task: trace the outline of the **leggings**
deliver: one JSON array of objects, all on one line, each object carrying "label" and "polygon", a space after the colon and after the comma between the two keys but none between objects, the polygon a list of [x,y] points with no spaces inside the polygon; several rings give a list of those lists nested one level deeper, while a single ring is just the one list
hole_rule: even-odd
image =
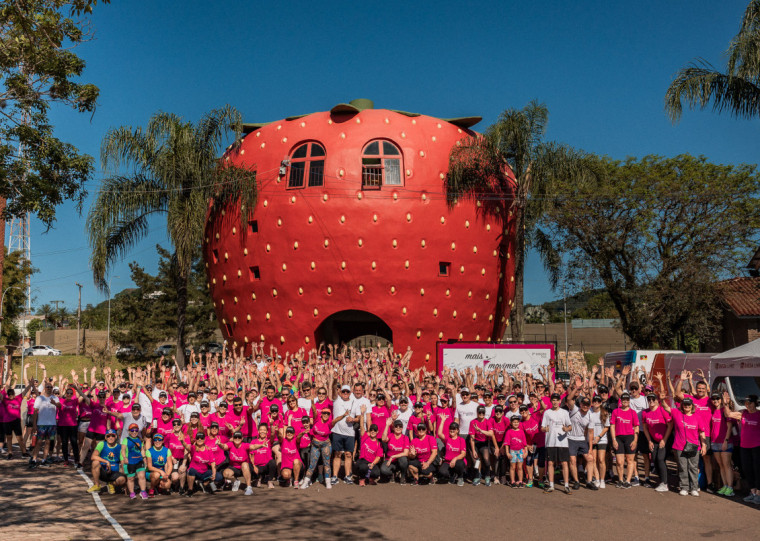
[{"label": "leggings", "polygon": [[651,451],[652,461],[655,470],[659,477],[661,483],[667,484],[668,480],[668,472],[666,462],[666,457],[668,453],[667,447],[660,448],[658,444],[655,444],[653,450]]},{"label": "leggings", "polygon": [[58,426],[58,434],[61,439],[63,459],[68,463],[69,455],[69,443],[71,443],[74,456],[76,462],[79,463],[79,457],[78,434],[77,426]]},{"label": "leggings", "polygon": [[277,473],[276,463],[274,459],[271,459],[266,465],[260,466],[256,466],[259,472],[257,475],[254,469],[251,470],[252,477],[256,477],[260,478],[262,482],[267,482],[276,477]]},{"label": "leggings", "polygon": [[362,458],[357,462],[357,466],[359,478],[370,478],[368,477],[376,478],[380,477],[381,473],[379,465],[375,465],[370,470],[370,464],[367,460]]},{"label": "leggings", "polygon": [[400,471],[403,480],[407,479],[408,465],[408,458],[404,456],[398,458],[394,461],[388,466],[385,461],[381,461],[380,469],[381,475],[386,478],[389,478],[393,476],[395,472]]},{"label": "leggings", "polygon": [[741,448],[741,462],[745,477],[748,482],[750,489],[760,489],[760,446],[750,448]]},{"label": "leggings", "polygon": [[465,469],[464,462],[463,460],[458,460],[452,468],[449,462],[443,461],[439,468],[439,475],[442,480],[448,477],[451,482],[455,482],[457,477],[463,477]]},{"label": "leggings", "polygon": [[[476,451],[480,459],[481,463],[480,468],[480,472],[483,476],[487,478],[491,476],[490,455],[490,451],[488,442],[486,441],[483,442],[475,441],[475,445]],[[476,477],[480,477],[480,473],[476,472]]]},{"label": "leggings", "polygon": [[331,478],[330,454],[331,456],[331,444],[329,440],[323,441],[314,440],[311,445],[311,449],[309,459],[309,466],[305,477],[311,477],[315,470],[320,457],[321,456],[326,476]]}]

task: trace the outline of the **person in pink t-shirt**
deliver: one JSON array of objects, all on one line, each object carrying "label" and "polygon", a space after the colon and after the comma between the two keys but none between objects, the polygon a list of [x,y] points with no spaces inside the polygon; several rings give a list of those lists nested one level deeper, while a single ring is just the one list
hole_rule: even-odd
[{"label": "person in pink t-shirt", "polygon": [[258,430],[258,437],[252,441],[249,448],[249,452],[252,458],[253,472],[253,476],[257,477],[257,486],[260,486],[262,481],[267,483],[270,489],[274,489],[274,484],[273,480],[276,476],[276,463],[273,457],[269,426],[265,424],[260,424]]},{"label": "person in pink t-shirt", "polygon": [[[639,419],[637,414],[630,406],[631,396],[626,392],[621,395],[619,408],[614,410],[610,418],[610,431],[612,443],[616,454],[619,483],[620,488],[626,489],[631,487],[631,480],[636,469],[636,463],[635,459],[639,434]],[[627,469],[624,467],[627,461]]]},{"label": "person in pink t-shirt", "polygon": [[642,425],[643,437],[646,439],[655,469],[660,481],[655,490],[659,492],[667,492],[668,473],[666,463],[667,448],[666,444],[673,428],[672,418],[660,405],[657,395],[650,391],[646,397],[649,407],[642,412]]},{"label": "person in pink t-shirt", "polygon": [[285,430],[285,436],[281,442],[280,451],[281,460],[280,467],[280,476],[291,486],[297,490],[299,487],[299,476],[303,468],[296,437],[296,429],[292,426],[287,426]]},{"label": "person in pink t-shirt", "polygon": [[510,479],[512,488],[524,488],[523,475],[523,465],[525,450],[527,447],[527,439],[524,431],[521,427],[520,418],[514,416],[510,422],[510,427],[505,434],[504,445],[508,449],[510,458]]},{"label": "person in pink t-shirt", "polygon": [[729,418],[740,422],[741,430],[740,434],[741,462],[744,473],[750,488],[750,494],[743,500],[749,503],[760,504],[760,410],[758,410],[758,395],[748,395],[744,401],[745,409],[740,412],[731,411],[729,407],[729,394],[725,391],[723,396],[724,408],[724,414]]},{"label": "person in pink t-shirt", "polygon": [[189,466],[187,472],[187,489],[186,496],[192,496],[196,479],[202,483],[207,482],[212,493],[216,489],[214,482],[216,475],[215,453],[206,447],[205,442],[206,437],[204,432],[200,431],[196,433],[193,445],[185,441],[185,447],[190,456]]},{"label": "person in pink t-shirt", "polygon": [[227,481],[233,483],[231,488],[233,492],[238,491],[241,483],[239,478],[241,477],[245,480],[246,488],[245,495],[249,496],[253,494],[250,465],[249,460],[249,452],[250,444],[243,441],[243,432],[237,431],[232,435],[232,439],[227,448],[229,459],[229,463],[223,472],[223,476]]},{"label": "person in pink t-shirt", "polygon": [[371,424],[367,431],[366,424],[366,406],[362,404],[361,409],[362,414],[360,420],[360,457],[357,463],[357,467],[359,475],[359,486],[365,486],[368,482],[371,486],[376,484],[376,480],[381,474],[379,465],[383,457],[383,449],[380,440],[378,440],[379,428],[376,424]]},{"label": "person in pink t-shirt", "polygon": [[60,438],[62,448],[64,463],[67,464],[70,458],[69,451],[69,445],[72,448],[74,461],[77,467],[81,467],[79,460],[78,427],[79,400],[74,393],[75,389],[70,385],[64,392],[60,400],[61,406],[58,419],[58,434]]},{"label": "person in pink t-shirt", "polygon": [[427,434],[427,427],[425,423],[419,423],[416,428],[417,436],[411,441],[410,452],[409,470],[413,477],[413,484],[418,485],[420,476],[432,480],[436,469],[434,463],[438,450],[435,438]]},{"label": "person in pink t-shirt", "polygon": [[733,450],[733,446],[729,441],[734,424],[733,420],[726,416],[724,410],[722,397],[720,393],[713,392],[710,397],[712,409],[709,438],[711,442],[711,449],[723,482],[722,487],[716,491],[718,494],[730,497],[734,495],[733,490],[733,482],[734,478],[731,460]]},{"label": "person in pink t-shirt", "polygon": [[455,483],[460,487],[464,485],[465,464],[464,463],[467,452],[466,440],[459,435],[459,424],[455,422],[451,422],[448,427],[447,434],[444,433],[444,426],[439,427],[438,437],[444,440],[444,447],[443,458],[439,470],[440,478],[444,479],[448,476],[450,485]]},{"label": "person in pink t-shirt", "polygon": [[[301,483],[299,488],[306,489],[311,485],[311,478],[321,458],[324,470],[324,480],[326,489],[331,489],[331,468],[330,464],[331,446],[330,436],[333,423],[331,420],[332,414],[332,409],[325,407],[320,412],[319,418],[315,420],[311,430],[312,443],[311,443],[308,469]],[[316,404],[312,409],[316,413]]]},{"label": "person in pink t-shirt", "polygon": [[694,403],[691,398],[682,398],[679,410],[671,407],[665,399],[666,395],[663,389],[660,394],[661,405],[673,418],[674,435],[673,450],[676,456],[678,464],[680,485],[680,495],[684,496],[688,495],[699,496],[698,486],[699,464],[699,455],[704,456],[707,451],[706,438],[705,434],[707,429],[699,415],[695,413]]},{"label": "person in pink t-shirt", "polygon": [[493,408],[492,415],[488,420],[488,428],[492,433],[492,438],[493,452],[492,463],[494,474],[494,480],[495,484],[506,484],[506,474],[507,452],[502,447],[506,433],[509,428],[509,422],[504,414],[504,407],[501,405],[497,405]]},{"label": "person in pink t-shirt", "polygon": [[480,468],[475,468],[475,477],[473,480],[473,486],[479,485],[481,481],[481,474],[485,479],[485,486],[491,486],[491,447],[494,433],[490,426],[490,421],[485,417],[486,411],[485,406],[479,405],[476,409],[476,418],[471,421],[469,429],[471,438],[470,441],[470,450],[472,454],[476,459],[475,466],[480,462]]},{"label": "person in pink t-shirt", "polygon": [[[396,473],[399,473],[399,484],[405,484],[408,471],[408,458],[410,446],[409,438],[403,432],[403,423],[401,420],[389,418],[386,422],[383,433],[382,440],[387,446],[387,455],[385,460],[381,463],[380,470],[382,477],[392,480]],[[389,434],[389,430],[392,425],[392,433]]]}]

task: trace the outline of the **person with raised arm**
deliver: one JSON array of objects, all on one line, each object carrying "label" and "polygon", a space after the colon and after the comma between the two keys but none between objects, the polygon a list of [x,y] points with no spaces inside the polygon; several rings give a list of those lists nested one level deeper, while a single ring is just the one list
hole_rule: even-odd
[{"label": "person with raised arm", "polygon": [[[743,499],[746,502],[760,505],[760,411],[758,407],[758,395],[748,395],[744,400],[745,409],[740,412],[732,411],[729,406],[730,400],[728,393],[723,392],[723,410],[726,417],[739,422],[741,430],[740,435],[741,462],[744,474],[750,489],[749,495]],[[723,442],[726,446],[730,435],[728,431]]]}]

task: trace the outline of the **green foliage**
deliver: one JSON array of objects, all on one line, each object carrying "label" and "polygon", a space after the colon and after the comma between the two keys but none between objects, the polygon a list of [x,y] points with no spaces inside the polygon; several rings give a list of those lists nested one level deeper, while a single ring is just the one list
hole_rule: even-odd
[{"label": "green foliage", "polygon": [[641,348],[663,347],[683,349],[689,339],[705,344],[714,337],[719,327],[720,304],[714,286],[716,281],[732,274],[757,245],[760,222],[760,179],[753,166],[730,166],[710,164],[705,158],[683,155],[673,158],[652,156],[620,162],[600,157],[596,163],[597,175],[583,178],[569,176],[556,184],[558,195],[540,225],[557,246],[563,246],[568,263],[568,277],[574,283],[587,287],[604,286],[620,318],[622,330]]},{"label": "green foliage", "polygon": [[752,0],[745,11],[739,33],[733,38],[727,51],[727,64],[725,72],[720,72],[703,60],[697,60],[679,71],[667,91],[665,98],[665,108],[674,122],[681,118],[684,99],[691,109],[704,109],[712,104],[713,110],[719,113],[726,111],[739,118],[757,118],[760,114],[760,35],[760,0]]},{"label": "green foliage", "polygon": [[[95,284],[103,290],[107,289],[107,272],[116,260],[122,257],[147,233],[148,217],[155,213],[166,214],[167,230],[172,246],[171,264],[176,269],[165,275],[174,277],[174,287],[177,297],[175,314],[179,364],[184,365],[185,326],[188,306],[188,283],[194,261],[199,257],[206,215],[211,200],[213,212],[235,205],[241,206],[241,223],[245,223],[253,211],[258,193],[255,171],[234,167],[219,159],[225,139],[233,137],[236,146],[242,125],[240,114],[230,106],[210,112],[194,125],[173,114],[156,113],[145,128],[122,127],[109,130],[101,144],[101,160],[104,168],[112,175],[106,178],[87,218],[89,242],[92,250],[91,262]],[[237,152],[237,146],[230,151]]]},{"label": "green foliage", "polygon": [[19,341],[21,337],[20,331],[13,322],[23,314],[26,300],[26,278],[35,272],[28,261],[22,257],[23,253],[19,250],[10,254],[6,253],[3,263],[3,280],[2,287],[5,294],[2,310],[3,321],[0,339],[4,345]]},{"label": "green foliage", "polygon": [[44,330],[44,325],[42,320],[36,319],[32,319],[27,325],[27,333],[29,337],[33,340],[35,339],[36,333],[38,331]]},{"label": "green foliage", "polygon": [[69,199],[80,205],[86,195],[85,184],[93,172],[93,158],[79,152],[75,147],[56,138],[48,117],[50,106],[60,104],[81,112],[94,112],[99,92],[95,85],[79,81],[86,63],[72,51],[76,46],[90,39],[89,23],[79,17],[91,13],[98,0],[41,0],[7,1],[0,3],[0,74],[3,84],[0,95],[0,197],[7,198],[6,216],[18,216],[31,211],[48,227],[54,223],[56,206]]}]

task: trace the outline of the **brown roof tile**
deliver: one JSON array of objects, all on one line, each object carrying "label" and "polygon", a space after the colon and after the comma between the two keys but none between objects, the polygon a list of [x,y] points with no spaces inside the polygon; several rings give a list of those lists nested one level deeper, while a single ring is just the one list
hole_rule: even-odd
[{"label": "brown roof tile", "polygon": [[753,316],[760,316],[760,277],[742,277],[726,280],[719,283],[718,287],[722,294],[723,300],[734,313],[740,317]]}]

